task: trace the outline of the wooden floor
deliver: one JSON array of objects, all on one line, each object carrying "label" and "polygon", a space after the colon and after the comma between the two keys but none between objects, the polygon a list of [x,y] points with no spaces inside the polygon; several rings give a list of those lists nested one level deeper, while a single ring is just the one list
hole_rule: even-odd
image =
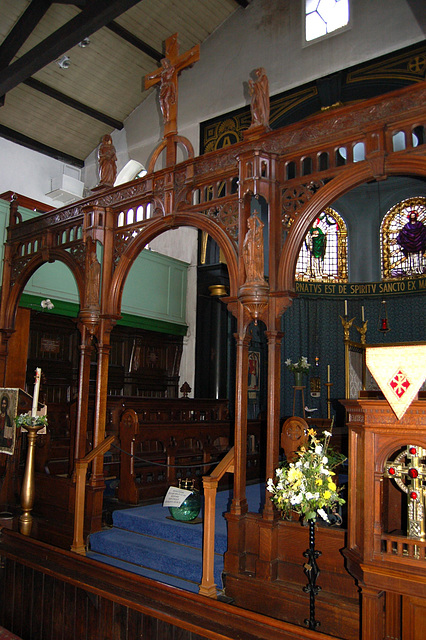
[{"label": "wooden floor", "polygon": [[2,529],[0,552],[3,561],[0,582],[1,599],[0,612],[0,624],[25,640],[160,640],[200,640],[206,638],[217,640],[264,640],[333,639],[328,636],[241,609],[236,606],[187,592],[104,565],[87,558],[22,535],[10,529]]}]

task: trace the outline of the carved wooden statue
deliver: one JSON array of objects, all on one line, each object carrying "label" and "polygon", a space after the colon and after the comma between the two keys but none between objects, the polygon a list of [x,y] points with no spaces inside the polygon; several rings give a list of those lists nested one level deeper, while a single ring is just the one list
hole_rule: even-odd
[{"label": "carved wooden statue", "polygon": [[103,136],[102,140],[99,146],[98,153],[99,180],[99,186],[113,186],[117,175],[116,160],[116,152],[111,136],[108,134]]},{"label": "carved wooden statue", "polygon": [[256,80],[249,79],[249,90],[251,97],[251,110],[252,122],[251,127],[264,126],[265,128],[269,128],[270,105],[269,92],[269,82],[264,68],[257,68],[255,71]]},{"label": "carved wooden statue", "polygon": [[256,211],[247,219],[248,228],[243,245],[243,256],[246,275],[246,283],[251,282],[264,282],[264,254],[263,231],[264,224],[260,219]]},{"label": "carved wooden statue", "polygon": [[178,49],[177,34],[174,34],[165,40],[165,50],[166,56],[161,61],[161,67],[149,74],[145,75],[145,90],[159,83],[160,85],[159,99],[165,127],[164,132],[165,136],[177,133],[177,112],[178,90],[178,74],[185,68],[194,64],[199,58],[199,45],[194,46],[188,51],[183,54],[179,55]]}]

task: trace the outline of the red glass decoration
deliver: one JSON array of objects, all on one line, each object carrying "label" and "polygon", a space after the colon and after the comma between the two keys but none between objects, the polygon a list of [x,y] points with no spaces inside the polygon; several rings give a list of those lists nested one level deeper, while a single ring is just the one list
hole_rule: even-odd
[{"label": "red glass decoration", "polygon": [[410,447],[409,452],[412,455],[416,455],[417,451],[415,447]]},{"label": "red glass decoration", "polygon": [[418,494],[414,491],[410,493],[410,498],[414,500],[416,500],[418,498]]},{"label": "red glass decoration", "polygon": [[419,473],[418,474],[418,469],[414,468],[410,468],[408,472],[408,475],[412,478],[416,479],[418,477]]},{"label": "red glass decoration", "polygon": [[389,469],[389,474],[391,475],[395,475],[396,471],[395,472],[395,468],[391,467]]}]

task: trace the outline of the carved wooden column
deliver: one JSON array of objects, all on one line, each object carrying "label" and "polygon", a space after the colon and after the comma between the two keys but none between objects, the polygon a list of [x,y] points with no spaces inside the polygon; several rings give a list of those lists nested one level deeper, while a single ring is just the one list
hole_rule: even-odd
[{"label": "carved wooden column", "polygon": [[77,402],[76,430],[74,442],[74,459],[80,459],[84,457],[86,453],[87,422],[89,400],[89,391],[90,369],[92,346],[92,336],[90,330],[85,324],[80,324],[81,337],[80,352],[79,375],[79,386]]},{"label": "carved wooden column", "polygon": [[246,478],[247,446],[247,405],[248,383],[248,347],[252,338],[243,331],[234,335],[237,343],[236,358],[236,383],[235,406],[235,439],[234,443],[235,449],[234,492],[231,508],[231,514],[240,515],[247,512],[247,502],[245,494]]},{"label": "carved wooden column", "polygon": [[244,515],[249,511],[245,492],[246,482],[247,442],[247,405],[248,383],[248,348],[252,337],[246,334],[247,326],[244,320],[244,309],[240,306],[239,313],[239,322],[240,332],[235,335],[237,345],[236,352],[236,382],[235,405],[234,450],[235,454],[234,463],[234,492],[230,512],[226,514],[228,525],[228,549],[225,555],[225,570],[231,573],[237,573],[245,568],[242,566],[245,548],[245,528]]}]

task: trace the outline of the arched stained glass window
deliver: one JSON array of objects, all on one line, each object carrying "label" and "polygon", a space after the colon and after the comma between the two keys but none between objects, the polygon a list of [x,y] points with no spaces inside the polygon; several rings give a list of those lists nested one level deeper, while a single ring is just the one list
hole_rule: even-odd
[{"label": "arched stained glass window", "polygon": [[307,234],[301,248],[296,268],[295,279],[301,281],[334,282],[347,282],[348,278],[347,259],[347,231],[346,224],[338,213],[329,206],[317,219]]},{"label": "arched stained glass window", "polygon": [[417,276],[426,274],[426,197],[413,197],[402,201],[391,208],[383,219],[381,226],[381,243],[382,279],[388,279]]}]

